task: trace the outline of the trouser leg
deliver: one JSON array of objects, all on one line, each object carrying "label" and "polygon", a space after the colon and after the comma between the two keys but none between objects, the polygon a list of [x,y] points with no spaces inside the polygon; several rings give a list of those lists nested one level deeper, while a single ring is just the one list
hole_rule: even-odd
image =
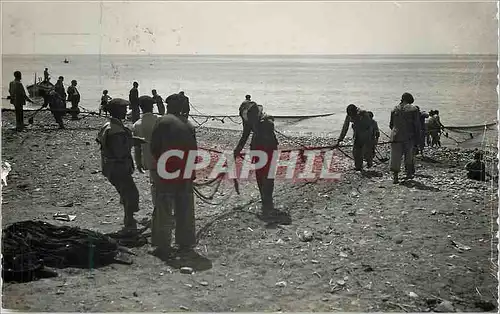
[{"label": "trouser leg", "polygon": [[183,182],[178,184],[175,195],[175,201],[174,208],[176,221],[175,232],[175,240],[180,249],[190,249],[196,245],[195,222],[194,206],[193,183],[191,182]]},{"label": "trouser leg", "polygon": [[173,223],[173,210],[174,194],[170,192],[162,192],[158,191],[156,195],[156,204],[152,219],[152,245],[157,247],[163,250],[169,250],[171,246]]},{"label": "trouser leg", "polygon": [[136,222],[133,216],[135,212],[139,212],[139,195],[138,190],[133,179],[131,175],[126,176],[112,177],[110,182],[114,185],[123,201],[124,211],[124,223],[125,227],[136,227]]},{"label": "trouser leg", "polygon": [[391,147],[390,168],[393,173],[399,173],[400,171],[402,155],[403,155],[403,143],[393,143],[392,142]]},{"label": "trouser leg", "polygon": [[414,161],[415,161],[414,151],[414,147],[413,143],[409,142],[410,143],[405,143],[404,152],[404,161],[406,173],[408,177],[412,177],[414,175],[415,171]]},{"label": "trouser leg", "polygon": [[16,129],[20,130],[24,129],[24,111],[22,106],[15,106],[16,127]]},{"label": "trouser leg", "polygon": [[370,142],[363,146],[363,150],[364,158],[365,159],[367,163],[367,167],[370,168],[373,166],[373,161],[375,153],[375,146],[373,142]]},{"label": "trouser leg", "polygon": [[132,107],[131,105],[132,113],[132,122],[135,122],[139,120],[140,118],[140,109],[138,105],[133,105]]},{"label": "trouser leg", "polygon": [[71,111],[72,120],[78,120],[78,115],[80,112],[77,101],[72,101],[71,103],[71,107],[70,111]]},{"label": "trouser leg", "polygon": [[361,170],[363,165],[363,143],[357,142],[355,140],[353,147],[353,156],[356,170]]}]

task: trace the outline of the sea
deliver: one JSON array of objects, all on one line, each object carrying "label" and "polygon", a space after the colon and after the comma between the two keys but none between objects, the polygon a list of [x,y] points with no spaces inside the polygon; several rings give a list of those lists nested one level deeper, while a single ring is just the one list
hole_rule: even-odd
[{"label": "sea", "polygon": [[[276,127],[283,133],[337,137],[342,127],[348,105],[352,103],[364,109],[372,111],[381,129],[387,132],[391,110],[399,101],[403,92],[410,92],[415,97],[415,104],[425,111],[439,110],[442,123],[446,126],[465,126],[496,122],[498,107],[497,80],[498,71],[496,55],[345,55],[321,56],[241,55],[79,55],[2,55],[2,107],[9,107],[8,94],[8,84],[13,78],[13,71],[18,70],[22,72],[25,86],[33,84],[35,76],[42,77],[44,69],[48,67],[53,83],[62,75],[67,86],[73,79],[77,80],[82,99],[80,105],[87,110],[97,110],[103,89],[108,89],[110,97],[128,99],[128,94],[133,82],[138,81],[140,95],[151,95],[151,90],[155,88],[163,98],[183,90],[192,103],[191,113],[210,115],[237,115],[239,106],[247,94],[264,107],[264,111],[272,115],[292,115],[303,116],[323,114],[332,114],[324,117],[296,120],[276,121]],[[223,121],[209,119],[205,125],[220,128],[241,129],[241,125],[228,119]],[[196,119],[200,124],[206,120]],[[62,62],[67,58],[69,63]]]}]

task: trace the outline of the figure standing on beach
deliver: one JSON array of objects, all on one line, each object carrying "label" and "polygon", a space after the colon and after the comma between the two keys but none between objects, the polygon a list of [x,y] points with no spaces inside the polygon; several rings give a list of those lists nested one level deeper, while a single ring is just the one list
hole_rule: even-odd
[{"label": "figure standing on beach", "polygon": [[[151,192],[153,207],[156,203],[156,191],[155,184],[156,164],[152,158],[150,146],[153,128],[155,125],[158,118],[153,112],[154,99],[148,96],[141,96],[139,99],[139,104],[143,114],[141,118],[134,123],[132,130],[134,136],[137,137],[142,138],[148,143],[135,143],[134,152],[135,161],[137,170],[141,173],[144,173],[144,170],[149,170],[149,175]],[[156,210],[152,211],[154,216]]]},{"label": "figure standing on beach", "polygon": [[[374,116],[373,112],[369,111],[368,113],[370,117],[372,120],[372,129],[373,133],[372,138],[373,139],[371,143],[372,146],[371,159],[373,162],[373,158],[376,154],[375,150],[378,143],[378,141],[380,137],[380,131],[378,125],[378,124],[374,119],[373,120]],[[369,162],[369,159],[365,157],[365,161]],[[370,167],[371,167],[371,165],[367,166]]]},{"label": "figure standing on beach", "polygon": [[67,92],[68,98],[67,100],[71,102],[71,106],[70,113],[72,117],[72,120],[79,120],[78,115],[80,112],[78,105],[80,101],[80,94],[77,88],[76,89],[77,83],[76,79],[71,81],[71,86],[68,87]]},{"label": "figure standing on beach", "polygon": [[66,99],[62,97],[57,93],[54,88],[44,95],[44,106],[49,105],[50,110],[59,126],[59,129],[64,129],[63,117],[66,113]]},{"label": "figure standing on beach", "polygon": [[[254,102],[250,102],[247,107],[240,111],[240,116],[243,122],[243,132],[239,141],[234,151],[234,157],[237,158],[240,154],[248,139],[250,133],[253,133],[250,145],[250,150],[257,150],[265,153],[267,157],[267,162],[264,167],[255,171],[256,178],[262,202],[262,213],[264,218],[274,216],[277,212],[274,207],[273,195],[274,187],[274,178],[269,178],[269,173],[273,160],[273,156],[278,147],[278,141],[275,134],[274,127],[274,119],[263,112],[263,107]],[[253,157],[253,163],[257,162],[257,157]]]},{"label": "figure standing on beach", "polygon": [[411,179],[415,173],[414,147],[420,136],[421,129],[420,124],[420,118],[419,113],[416,107],[412,105],[415,102],[413,96],[409,93],[403,93],[400,104],[396,106],[391,113],[390,122],[389,126],[391,130],[391,149],[390,168],[393,173],[393,183],[398,183],[399,181],[398,175],[400,171],[402,157],[404,156],[404,161],[407,179]]},{"label": "figure standing on beach", "polygon": [[14,71],[14,80],[10,82],[9,86],[10,102],[15,108],[16,124],[16,130],[21,131],[25,129],[23,108],[27,101],[33,104],[33,101],[27,96],[23,85],[21,81],[22,79],[22,75],[20,71]]},{"label": "figure standing on beach", "polygon": [[104,90],[102,95],[101,100],[99,111],[99,115],[100,117],[103,110],[106,117],[108,115],[108,111],[106,110],[108,102],[112,99],[108,94],[108,90]]},{"label": "figure standing on beach", "polygon": [[430,147],[439,146],[440,146],[440,136],[441,128],[440,128],[438,120],[436,118],[436,111],[434,110],[435,111],[431,111],[431,115],[428,121],[427,125],[430,138]]},{"label": "figure standing on beach", "polygon": [[418,113],[420,121],[420,131],[418,141],[416,144],[415,151],[416,149],[416,154],[420,154],[423,155],[424,147],[425,149],[426,135],[426,119],[430,117],[429,116],[425,111],[421,111],[419,107],[420,106],[415,106],[418,111]]},{"label": "figure standing on beach", "polygon": [[158,109],[159,115],[164,115],[165,113],[165,108],[162,97],[159,95],[158,95],[156,90],[154,88],[152,91],[153,98],[156,104]]},{"label": "figure standing on beach", "polygon": [[102,173],[117,190],[123,203],[124,209],[124,225],[126,229],[134,229],[138,226],[133,214],[139,211],[139,193],[132,176],[134,169],[134,164],[131,152],[133,144],[132,132],[124,126],[122,120],[126,117],[127,107],[131,104],[124,99],[116,98],[108,102],[105,109],[110,113],[109,121],[104,124],[97,136],[96,141],[100,144],[101,152]]},{"label": "figure standing on beach", "polygon": [[184,91],[180,91],[179,94],[180,98],[182,102],[182,115],[187,118],[189,117],[190,107],[190,102],[188,97],[186,96],[185,95]]},{"label": "figure standing on beach", "polygon": [[175,216],[175,239],[180,251],[190,251],[196,243],[193,186],[193,182],[195,178],[195,173],[187,179],[182,174],[180,178],[164,179],[159,176],[160,167],[171,173],[178,170],[184,175],[188,151],[196,151],[198,147],[194,127],[183,115],[183,103],[176,93],[167,98],[167,114],[158,118],[152,132],[151,145],[152,156],[155,161],[159,160],[161,155],[167,151],[174,149],[184,152],[184,158],[171,157],[165,165],[157,165],[157,171],[152,171],[156,184],[156,211],[153,216],[152,227],[152,243],[157,247],[154,253],[163,256],[171,252],[171,241],[173,225],[173,213]]},{"label": "figure standing on beach", "polygon": [[139,86],[138,82],[133,82],[133,88],[130,90],[129,95],[130,108],[132,111],[132,122],[135,123],[140,118],[139,97],[139,92],[138,88]]},{"label": "figure standing on beach", "polygon": [[[64,77],[63,76],[59,76],[58,80],[55,85],[54,87],[57,94],[63,99],[64,106],[65,112],[66,110],[66,102],[67,96],[63,82],[64,81]],[[66,114],[66,113],[67,112],[63,113]]]},{"label": "figure standing on beach", "polygon": [[49,82],[50,78],[49,71],[48,73],[48,68],[45,68],[44,73],[44,82]]},{"label": "figure standing on beach", "polygon": [[373,137],[374,133],[372,120],[368,112],[359,108],[353,104],[350,104],[346,110],[347,114],[343,126],[341,133],[337,141],[338,146],[344,139],[349,129],[349,126],[352,122],[353,134],[353,155],[356,171],[362,171],[363,167],[363,159],[367,159],[367,167],[370,168],[373,163],[373,151],[374,139]]}]

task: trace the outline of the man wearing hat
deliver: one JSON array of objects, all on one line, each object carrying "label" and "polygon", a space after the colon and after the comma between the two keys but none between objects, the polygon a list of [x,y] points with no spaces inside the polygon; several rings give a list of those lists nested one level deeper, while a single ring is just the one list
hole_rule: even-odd
[{"label": "man wearing hat", "polygon": [[413,96],[409,93],[404,93],[399,104],[392,110],[390,120],[389,126],[391,130],[391,149],[390,168],[393,173],[393,183],[398,183],[399,181],[398,175],[400,171],[402,157],[404,156],[404,161],[407,178],[412,179],[415,172],[414,157],[414,152],[415,144],[418,143],[421,129],[420,124],[420,114],[416,107],[412,105],[415,102]]},{"label": "man wearing hat", "polygon": [[345,119],[341,133],[337,141],[338,146],[344,139],[348,131],[350,125],[352,122],[353,134],[353,156],[355,164],[355,171],[361,171],[363,167],[363,159],[367,159],[367,165],[369,168],[372,166],[373,160],[374,130],[373,120],[368,111],[363,110],[351,103],[346,109],[347,115]]},{"label": "man wearing hat", "polygon": [[[274,119],[263,112],[263,108],[255,102],[251,101],[240,107],[240,116],[243,121],[243,132],[238,144],[234,150],[234,158],[238,157],[246,143],[250,134],[253,133],[250,145],[251,150],[263,151],[267,156],[267,164],[263,167],[255,171],[256,178],[262,202],[262,211],[264,219],[265,218],[279,213],[275,209],[273,199],[274,179],[269,177],[269,171],[275,167],[271,168],[274,154],[278,147],[278,143],[274,129]],[[253,163],[255,163],[257,157],[254,157]]]},{"label": "man wearing hat", "polygon": [[66,108],[66,103],[67,95],[63,84],[64,78],[63,76],[59,76],[58,80],[55,85],[54,88],[55,88],[55,92],[63,99],[64,105],[65,110]]},{"label": "man wearing hat", "polygon": [[16,130],[20,131],[24,130],[25,126],[24,121],[24,113],[23,108],[27,101],[33,104],[33,101],[27,96],[23,85],[21,81],[22,79],[22,75],[20,71],[14,71],[14,81],[11,81],[9,85],[10,103],[14,106],[15,110],[16,124]]},{"label": "man wearing hat", "polygon": [[76,79],[71,81],[71,86],[68,87],[67,92],[68,98],[67,100],[71,102],[71,107],[70,111],[72,118],[72,120],[79,120],[78,115],[80,112],[78,105],[80,101],[80,95],[78,89],[76,88],[77,84],[77,83]]},{"label": "man wearing hat", "polygon": [[[193,125],[185,118],[185,101],[180,94],[174,94],[166,97],[167,109],[167,114],[158,118],[152,132],[150,148],[153,160],[156,164],[157,171],[150,172],[154,177],[156,189],[156,204],[152,222],[152,244],[157,247],[154,253],[164,256],[172,252],[171,243],[173,224],[173,220],[175,216],[175,241],[180,251],[189,252],[196,245],[193,184],[196,174],[184,179],[184,173],[187,156],[190,151],[197,151],[197,142]],[[166,163],[159,165],[158,161],[163,154],[170,150],[181,150],[184,154],[184,158],[170,157]],[[160,176],[160,171],[174,172],[179,171],[181,178],[165,179]]]},{"label": "man wearing hat", "polygon": [[100,144],[101,148],[102,173],[117,190],[123,203],[124,209],[124,224],[126,229],[135,229],[137,226],[136,221],[133,216],[135,212],[139,212],[139,193],[132,176],[134,169],[134,165],[132,157],[131,150],[134,145],[133,141],[132,132],[124,126],[122,120],[125,119],[127,108],[130,104],[129,101],[115,97],[106,104],[106,109],[110,114],[109,121],[102,127],[97,136],[96,141]]}]

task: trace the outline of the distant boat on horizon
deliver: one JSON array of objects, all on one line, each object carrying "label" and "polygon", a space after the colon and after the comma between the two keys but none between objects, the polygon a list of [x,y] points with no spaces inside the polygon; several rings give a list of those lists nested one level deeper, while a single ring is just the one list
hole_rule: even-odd
[{"label": "distant boat on horizon", "polygon": [[63,62],[67,64],[68,62],[69,64],[69,61],[66,57],[65,60]]}]

